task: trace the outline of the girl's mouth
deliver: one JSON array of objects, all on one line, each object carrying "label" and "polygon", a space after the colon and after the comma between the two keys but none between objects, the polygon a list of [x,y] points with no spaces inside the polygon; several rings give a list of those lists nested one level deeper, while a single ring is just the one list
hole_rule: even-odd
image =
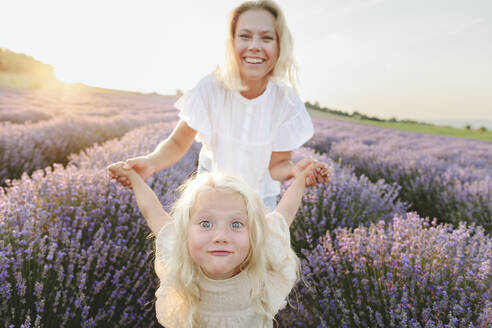
[{"label": "girl's mouth", "polygon": [[207,252],[209,253],[216,256],[226,256],[230,254],[232,254],[232,252],[228,251],[218,250],[214,250],[216,251],[211,251]]}]

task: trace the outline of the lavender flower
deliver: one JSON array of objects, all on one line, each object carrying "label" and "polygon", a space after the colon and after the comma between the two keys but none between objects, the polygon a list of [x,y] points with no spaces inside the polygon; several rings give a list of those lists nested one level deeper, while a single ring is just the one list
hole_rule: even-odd
[{"label": "lavender flower", "polygon": [[397,183],[401,188],[400,193],[401,199],[408,203],[411,209],[426,217],[436,218],[441,222],[453,223],[457,227],[461,221],[479,224],[490,234],[492,227],[492,148],[492,143],[488,142],[455,138],[444,136],[407,132],[373,126],[333,120],[315,120],[317,134],[308,144],[320,152],[329,152],[329,156],[335,160],[354,167],[356,174],[365,175],[375,182],[382,179],[388,183]]},{"label": "lavender flower", "polygon": [[397,216],[389,223],[379,222],[366,227],[362,226],[355,229],[341,228],[334,230],[334,237],[327,233],[325,239],[314,250],[303,250],[303,274],[306,284],[299,282],[297,295],[293,294],[290,300],[298,309],[287,308],[279,314],[278,319],[287,328],[297,323],[311,327],[455,327],[484,327],[492,315],[491,286],[492,272],[490,262],[492,255],[492,238],[484,233],[483,227],[461,224],[456,230],[448,225],[439,225],[411,213],[405,218]]},{"label": "lavender flower", "polygon": [[[112,138],[121,137],[127,132],[145,124],[173,120],[177,120],[176,111],[172,104],[176,97],[152,96],[146,96],[128,93],[109,93],[85,92],[54,94],[47,90],[15,90],[0,88],[0,185],[5,185],[8,179],[20,178],[23,173],[30,174],[35,170],[44,168],[55,163],[67,164],[67,155],[78,152],[96,143],[101,143]],[[33,113],[43,113],[35,115],[34,122],[30,119]],[[13,114],[15,119],[9,119]]]},{"label": "lavender flower", "polygon": [[[313,249],[318,243],[319,238],[324,236],[328,230],[332,230],[338,227],[356,228],[360,225],[368,225],[372,222],[377,222],[381,220],[390,221],[394,215],[405,215],[407,206],[398,200],[398,186],[385,184],[382,180],[375,183],[370,182],[365,176],[357,177],[350,168],[340,166],[325,155],[318,155],[307,148],[302,148],[294,152],[294,160],[301,158],[314,158],[327,164],[332,172],[329,184],[320,184],[312,188],[308,188],[297,216],[291,228],[292,242],[294,248],[299,251],[303,249]],[[288,186],[290,181],[282,184],[284,191]]]},{"label": "lavender flower", "polygon": [[[161,123],[132,131],[120,141],[111,141],[72,158],[72,163],[64,168],[60,165],[34,172],[31,178],[25,176],[20,180],[13,181],[9,189],[0,189],[0,316],[3,326],[83,327],[122,326],[157,327],[153,303],[157,280],[153,270],[153,240],[148,237],[150,232],[136,205],[132,191],[109,181],[105,168],[106,164],[132,156],[148,152],[172,131],[173,125],[169,123]],[[195,145],[179,164],[156,175],[150,182],[164,203],[171,204],[176,196],[174,190],[195,169],[198,149]]]}]

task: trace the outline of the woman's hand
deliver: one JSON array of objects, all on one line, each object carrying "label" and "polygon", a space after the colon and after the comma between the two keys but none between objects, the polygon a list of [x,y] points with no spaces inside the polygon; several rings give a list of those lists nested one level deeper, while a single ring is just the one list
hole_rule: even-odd
[{"label": "woman's hand", "polygon": [[[323,182],[328,183],[330,176],[330,172],[326,163],[320,162],[315,159],[311,158],[306,158],[308,159],[303,159],[299,161],[295,164],[293,168],[294,176],[295,177],[304,172],[306,174],[305,179],[305,183],[306,187],[310,187]],[[304,170],[311,164],[313,164],[312,169],[307,172]]]},{"label": "woman's hand", "polygon": [[125,162],[118,162],[111,165],[107,167],[110,177],[115,180],[122,185],[131,189],[131,185],[127,174],[125,174],[125,170],[128,171],[133,170],[141,176],[143,180],[145,180],[152,176],[156,171],[150,159],[146,156],[141,156],[129,159]]}]

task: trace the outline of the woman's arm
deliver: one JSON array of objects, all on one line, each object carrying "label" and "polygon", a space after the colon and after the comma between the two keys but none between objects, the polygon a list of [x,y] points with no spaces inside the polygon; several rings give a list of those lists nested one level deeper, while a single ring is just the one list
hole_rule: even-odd
[{"label": "woman's arm", "polygon": [[272,152],[270,161],[269,165],[269,169],[272,179],[279,181],[284,181],[289,179],[295,176],[294,167],[292,160],[292,151],[287,151],[285,152]]},{"label": "woman's arm", "polygon": [[[144,181],[155,173],[175,164],[189,149],[197,133],[197,131],[188,126],[186,122],[181,119],[173,131],[171,135],[159,144],[152,153],[144,156],[140,156],[126,160],[125,169],[132,169],[140,175]],[[130,187],[130,182],[126,176],[119,174],[110,167],[108,169],[111,178],[115,179],[124,186]]]},{"label": "woman's arm", "polygon": [[180,120],[170,136],[159,144],[154,151],[146,156],[150,161],[151,165],[155,168],[155,172],[160,171],[174,164],[181,159],[191,146],[194,139],[197,133],[197,131],[193,129],[184,121]]},{"label": "woman's arm", "polygon": [[125,162],[119,162],[109,166],[112,170],[128,179],[135,194],[137,204],[148,225],[152,232],[156,235],[164,225],[173,220],[172,217],[165,211],[157,196],[154,192],[145,182],[140,175],[133,170],[123,169]]}]

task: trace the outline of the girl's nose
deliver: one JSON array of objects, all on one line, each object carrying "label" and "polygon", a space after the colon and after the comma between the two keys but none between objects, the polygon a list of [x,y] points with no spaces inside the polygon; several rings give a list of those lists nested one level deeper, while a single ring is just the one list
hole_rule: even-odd
[{"label": "girl's nose", "polygon": [[216,230],[214,237],[214,243],[218,243],[220,244],[227,243],[231,240],[230,239],[226,230],[227,229],[220,228]]}]

